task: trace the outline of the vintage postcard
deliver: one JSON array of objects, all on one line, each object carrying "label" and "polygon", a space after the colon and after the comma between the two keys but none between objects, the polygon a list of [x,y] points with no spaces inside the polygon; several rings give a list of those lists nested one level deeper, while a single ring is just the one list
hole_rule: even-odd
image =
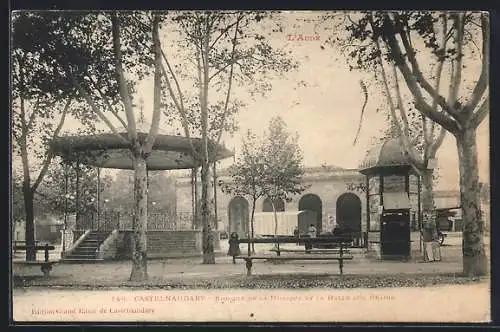
[{"label": "vintage postcard", "polygon": [[392,322],[474,323],[490,321],[489,16],[487,12],[373,11],[99,11],[13,11],[11,20],[12,176],[10,235],[11,239],[12,323],[41,322],[239,322],[297,323]]}]

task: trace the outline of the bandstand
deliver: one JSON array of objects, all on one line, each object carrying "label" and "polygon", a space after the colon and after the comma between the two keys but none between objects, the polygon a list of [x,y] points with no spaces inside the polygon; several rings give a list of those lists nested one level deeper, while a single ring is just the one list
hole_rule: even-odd
[{"label": "bandstand", "polygon": [[[152,217],[148,212],[148,258],[202,255],[201,232],[197,209],[198,170],[202,163],[195,157],[202,154],[202,140],[198,138],[189,138],[176,135],[170,135],[160,132],[156,137],[152,152],[147,159],[147,171],[191,170],[192,186],[192,200],[193,212],[188,221],[184,220],[183,226],[179,227],[177,218],[160,224],[150,223]],[[77,212],[75,229],[67,230],[67,210],[65,214],[65,229],[63,237],[63,259],[69,261],[91,261],[107,259],[125,259],[131,257],[132,216],[122,216],[122,218],[103,218],[101,211],[102,199],[97,189],[96,213],[90,218],[81,218]],[[99,189],[100,173],[101,168],[130,170],[134,169],[130,150],[126,143],[116,133],[104,133],[100,134],[56,137],[51,143],[51,150],[54,155],[60,156],[66,165],[72,164],[76,169],[76,192],[78,194],[79,170],[82,165],[94,167],[97,172],[97,185]],[[209,140],[208,145],[210,160],[215,172],[216,161],[233,156],[233,152]],[[140,121],[137,125],[137,138],[142,142],[146,139],[149,125]],[[127,131],[123,129],[118,131],[123,138],[127,138]],[[76,203],[78,212],[79,197],[75,197]],[[66,193],[68,180],[66,175]]]}]

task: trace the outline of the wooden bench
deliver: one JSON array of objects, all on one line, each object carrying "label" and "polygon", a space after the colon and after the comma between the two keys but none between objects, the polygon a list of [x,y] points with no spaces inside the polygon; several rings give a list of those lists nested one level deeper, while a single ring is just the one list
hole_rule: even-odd
[{"label": "wooden bench", "polygon": [[[27,242],[23,240],[14,240],[13,243],[13,249],[16,254],[17,250],[21,250],[19,248],[27,245]],[[36,242],[35,240],[35,245],[38,245],[39,243],[38,239]]]},{"label": "wooden bench", "polygon": [[[246,261],[247,276],[251,276],[252,274],[251,270],[253,265],[253,260],[283,261],[298,260],[335,260],[339,262],[340,275],[343,275],[344,260],[352,260],[353,257],[348,250],[346,253],[346,244],[350,243],[351,239],[349,238],[334,236],[311,238],[304,237],[300,238],[293,236],[281,236],[279,237],[259,238],[239,239],[239,244],[244,243],[272,243],[276,244],[276,247],[270,250],[276,252],[278,256],[257,256],[245,255],[234,256],[233,259],[242,259]],[[280,243],[321,244],[331,244],[339,246],[339,248],[331,249],[306,249],[302,250],[292,249],[280,249]],[[304,255],[288,255],[282,256],[281,252],[299,252],[307,253]],[[324,254],[322,255],[308,255],[306,254],[313,251],[317,254]],[[330,255],[323,255],[325,254],[332,254]]]},{"label": "wooden bench", "polygon": [[247,276],[251,276],[252,272],[253,260],[283,261],[298,260],[337,260],[339,263],[339,269],[340,275],[343,275],[344,260],[352,260],[354,256],[319,256],[313,255],[315,256],[235,256],[234,259],[242,259],[246,261]]},{"label": "wooden bench", "polygon": [[[36,245],[32,246],[28,245],[15,245],[14,248],[16,250],[26,250],[30,248],[34,247],[35,251],[35,261],[12,261],[14,268],[18,267],[31,266],[40,266],[45,278],[49,276],[53,266],[59,262],[59,260],[49,260],[49,252],[55,249],[55,246],[46,244],[44,245]],[[44,251],[44,260],[36,260],[36,253],[39,251]]]},{"label": "wooden bench", "polygon": [[305,249],[281,249],[277,247],[278,248],[273,248],[268,251],[275,252],[276,252],[277,256],[280,256],[282,252],[283,253],[296,253],[317,254],[340,254],[342,250],[343,255],[344,254],[350,254],[350,250],[346,248],[345,250],[342,246],[342,248],[328,249],[313,249],[309,250]]}]

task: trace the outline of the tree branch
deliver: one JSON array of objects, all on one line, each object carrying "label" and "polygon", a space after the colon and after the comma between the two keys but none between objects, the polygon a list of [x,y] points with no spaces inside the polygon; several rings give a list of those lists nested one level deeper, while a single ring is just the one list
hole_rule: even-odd
[{"label": "tree branch", "polygon": [[[424,162],[426,163],[430,157],[434,157],[437,150],[441,145],[445,135],[444,128],[440,126],[440,132],[436,141],[433,141],[434,138],[435,122],[431,121],[430,129],[430,133],[426,133],[425,130],[428,128],[424,127]],[[447,34],[447,19],[446,15],[442,15],[442,33],[441,50],[442,54],[440,54],[436,71],[435,91],[439,94],[442,74],[445,58],[446,47],[448,39]],[[432,107],[436,112],[438,107],[438,103],[436,99],[433,100]],[[424,116],[424,123],[428,122],[427,121]]]},{"label": "tree branch", "polygon": [[489,101],[489,97],[487,97],[483,102],[476,112],[472,115],[471,122],[471,126],[473,126],[473,128],[477,128],[488,114],[490,109]]},{"label": "tree branch", "polygon": [[431,144],[428,150],[428,155],[426,159],[434,158],[436,154],[437,151],[442,144],[446,135],[447,132],[445,128],[444,127],[440,127],[440,131],[438,136],[434,142],[432,143]]},{"label": "tree branch", "polygon": [[[383,63],[382,58],[382,54],[378,38],[375,42],[377,50],[379,65],[381,70],[382,80],[387,97],[387,100],[389,105],[390,113],[397,131],[399,140],[404,150],[411,160],[411,164],[417,163],[418,161],[414,159],[412,155],[407,152],[411,151],[406,139],[408,138],[403,131],[402,127],[398,120],[396,112],[396,108],[393,101],[389,87],[388,80]],[[394,69],[395,70],[394,64],[391,64]]]},{"label": "tree branch", "polygon": [[101,90],[95,82],[91,75],[87,75],[93,85],[98,92],[100,96],[103,100],[106,105],[108,109],[122,125],[124,129],[128,131],[128,127],[126,123],[112,107],[109,101]]},{"label": "tree branch", "polygon": [[481,14],[481,19],[482,41],[483,41],[482,48],[482,62],[481,73],[477,83],[473,90],[472,95],[470,101],[466,104],[465,108],[466,114],[472,114],[477,106],[483,95],[488,85],[489,75],[489,64],[490,32],[489,19],[485,13]]},{"label": "tree branch", "polygon": [[[408,119],[406,114],[406,110],[404,109],[400,89],[398,76],[395,64],[391,63],[392,70],[395,82],[396,97],[397,103],[397,107],[399,111],[403,124],[399,131],[401,135],[400,138],[402,142],[403,147],[406,153],[410,157],[411,163],[417,166],[421,164],[420,159],[415,153],[410,142],[410,136]],[[395,118],[398,128],[400,125],[398,121],[396,115],[395,110],[391,112]]]},{"label": "tree branch", "polygon": [[[42,168],[39,173],[35,181],[30,189],[33,194],[37,189],[47,171],[51,161],[53,157],[53,153],[48,149]],[[69,97],[66,103],[62,112],[61,118],[52,136],[52,140],[57,137],[64,124],[67,113],[71,103],[71,99]]]},{"label": "tree branch", "polygon": [[210,45],[209,48],[211,50],[222,36],[228,32],[232,27],[238,24],[239,26],[240,16],[238,16],[237,21],[229,25],[225,28],[223,30],[215,39]]},{"label": "tree branch", "polygon": [[112,29],[112,35],[113,47],[115,54],[115,69],[120,93],[125,110],[128,126],[128,136],[130,141],[133,142],[137,139],[136,123],[133,111],[132,103],[130,94],[125,80],[121,57],[120,28],[119,21],[116,12],[111,13]]},{"label": "tree branch", "polygon": [[153,111],[151,127],[146,140],[143,150],[146,153],[150,153],[154,144],[157,135],[159,130],[159,126],[161,114],[161,66],[162,68],[161,59],[161,46],[160,42],[158,28],[159,30],[159,18],[158,14],[154,14],[153,21],[152,37],[154,45],[154,90]]},{"label": "tree branch", "polygon": [[[395,62],[403,76],[408,87],[414,98],[415,107],[427,117],[443,126],[449,131],[453,133],[457,133],[461,127],[459,123],[452,118],[448,117],[442,112],[438,112],[429,105],[425,100],[421,92],[416,79],[405,61],[400,48],[394,34],[390,33],[387,36],[387,42],[394,58]],[[443,97],[438,95],[434,97],[439,97],[438,100],[441,107],[445,106],[444,110],[448,112],[449,108],[445,101],[443,103]]]},{"label": "tree branch", "polygon": [[197,158],[199,157],[190,137],[189,122],[187,119],[186,110],[184,106],[182,90],[181,89],[175,74],[165,54],[161,51],[163,58],[166,63],[170,73],[176,85],[179,95],[179,101],[173,91],[170,80],[164,67],[162,63],[161,66],[162,73],[165,78],[167,88],[172,99],[180,115],[181,119],[181,126],[183,127],[184,133],[187,138],[193,153],[193,157]]},{"label": "tree branch", "polygon": [[464,32],[463,34],[464,24],[462,14],[456,13],[454,16],[455,41],[457,50],[456,51],[457,53],[455,61],[456,61],[456,69],[454,73],[450,80],[450,92],[448,100],[448,104],[449,104],[453,107],[457,101],[459,88],[460,88],[462,73],[462,63],[463,53],[462,55]]},{"label": "tree branch", "polygon": [[40,97],[38,97],[36,102],[35,103],[34,107],[33,105],[33,110],[30,116],[27,124],[27,128],[31,128],[31,127],[36,116],[36,113],[38,109],[40,101]]},{"label": "tree branch", "polygon": [[[412,67],[411,73],[414,78],[413,79],[431,96],[433,100],[437,101],[440,106],[444,110],[456,120],[458,119],[458,111],[454,107],[454,105],[450,105],[443,96],[438,93],[425,78],[422,73],[419,66],[418,62],[415,56],[415,49],[410,45],[405,31],[400,32],[400,36],[408,58]],[[388,38],[390,40],[391,48],[394,52],[393,46],[398,47],[395,51],[401,55],[401,59],[405,66],[407,66],[398,44],[394,35],[391,34]],[[418,93],[421,95],[421,92]]]},{"label": "tree branch", "polygon": [[184,104],[183,100],[183,96],[181,88],[175,73],[172,68],[163,50],[161,50],[161,53],[164,60],[167,65],[167,66],[176,86],[177,91],[179,95],[179,101],[177,98],[174,93],[172,88],[166,71],[163,65],[162,66],[162,72],[165,77],[168,89],[171,97],[173,99],[174,103],[180,112],[185,112]]},{"label": "tree branch", "polygon": [[111,122],[102,112],[91,97],[74,77],[71,73],[70,73],[73,84],[77,89],[79,93],[86,101],[95,113],[104,121],[111,131],[119,137],[121,141],[128,145],[128,144],[132,143],[122,136]]},{"label": "tree branch", "polygon": [[230,59],[231,64],[229,76],[228,81],[228,87],[225,100],[224,107],[224,111],[222,117],[221,126],[218,133],[217,137],[216,144],[219,144],[224,130],[225,122],[227,117],[228,111],[228,106],[231,92],[233,77],[234,63],[234,59],[236,47],[238,29],[241,16],[238,16],[236,23],[234,36],[232,42],[233,42],[231,56],[231,61]]}]

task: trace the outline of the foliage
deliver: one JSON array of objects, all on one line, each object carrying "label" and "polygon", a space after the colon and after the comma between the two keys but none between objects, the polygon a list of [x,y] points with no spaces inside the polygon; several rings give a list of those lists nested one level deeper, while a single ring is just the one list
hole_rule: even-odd
[{"label": "foliage", "polygon": [[[458,150],[460,177],[461,205],[465,224],[463,230],[463,268],[466,275],[483,275],[487,273],[487,265],[483,239],[483,222],[481,217],[476,138],[476,130],[489,113],[489,44],[490,30],[488,14],[479,12],[432,12],[413,11],[395,12],[361,12],[354,19],[347,15],[347,34],[358,43],[348,55],[355,60],[356,68],[368,70],[378,66],[392,118],[404,149],[408,154],[417,170],[422,170],[424,187],[432,188],[427,168],[429,159],[433,158],[447,131],[455,136]],[[414,109],[420,113],[423,142],[423,157],[420,161],[411,149],[408,115],[403,104],[403,86],[412,100]],[[441,74],[448,72],[447,97],[440,88]],[[433,129],[436,123],[442,128],[435,136]],[[394,100],[391,94],[389,84],[392,79]],[[429,214],[424,207],[424,214]]]},{"label": "foliage", "polygon": [[[397,67],[413,98],[413,107],[422,114],[442,126],[451,133],[456,134],[466,120],[457,115],[461,113],[473,113],[482,109],[487,101],[485,97],[488,73],[489,23],[485,13],[463,12],[427,12],[411,11],[407,12],[362,12],[357,19],[351,19],[345,30],[357,41],[367,44],[351,48],[349,55],[354,59],[357,66],[351,68],[370,69],[379,62],[379,57]],[[447,68],[450,75],[449,82],[449,93],[447,97],[443,96],[439,89],[431,84],[428,77],[435,77],[442,71],[441,66]],[[463,80],[469,68],[476,68],[480,65],[479,77]],[[472,122],[476,123],[483,118],[486,111],[482,110]],[[481,50],[476,41],[482,39]],[[436,109],[432,107],[431,103],[436,103]],[[482,53],[480,57],[475,56],[478,52]],[[428,68],[423,65],[429,63]]]},{"label": "foliage", "polygon": [[[146,160],[150,153],[158,130],[162,105],[161,100],[161,76],[159,68],[160,61],[159,18],[154,12],[128,12],[124,13],[108,12],[55,12],[21,12],[12,20],[17,27],[13,32],[13,39],[27,59],[33,63],[40,62],[43,73],[28,81],[36,84],[34,90],[24,89],[22,83],[27,80],[22,76],[18,81],[21,88],[16,91],[19,96],[23,96],[32,91],[44,93],[52,98],[56,96],[72,97],[84,105],[85,114],[91,114],[105,123],[129,148],[136,161],[136,179],[134,188],[136,201],[134,217],[138,220],[135,231],[134,262],[131,278],[147,278],[145,236],[147,221],[146,205],[147,199],[146,181],[144,177]],[[151,130],[144,141],[137,133],[135,115],[139,109],[134,102],[135,89],[137,82],[154,72],[154,104]],[[127,131],[127,137],[120,135],[110,118],[117,120]],[[23,57],[15,54],[22,66]]]},{"label": "foliage", "polygon": [[[162,49],[162,58],[165,63],[161,63],[162,74],[171,102],[166,115],[169,121],[178,120],[186,138],[199,134],[202,139],[201,153],[192,148],[194,159],[201,161],[201,222],[203,226],[203,261],[210,264],[215,263],[213,246],[210,242],[211,235],[209,230],[213,221],[212,209],[213,201],[210,197],[210,174],[211,160],[217,152],[209,148],[209,139],[219,144],[224,133],[236,130],[234,116],[244,105],[234,97],[234,87],[246,84],[252,94],[255,90],[263,94],[271,88],[267,77],[269,73],[282,73],[292,69],[295,65],[283,51],[273,49],[262,34],[256,33],[262,21],[272,15],[263,13],[239,11],[235,12],[219,11],[188,11],[180,13],[172,13],[171,19],[178,24],[179,44],[178,54],[183,64],[172,65],[173,56],[167,56],[166,51]],[[173,119],[171,109],[176,110]]]},{"label": "foliage", "polygon": [[[239,129],[234,116],[246,105],[234,95],[237,88],[242,88],[251,95],[265,94],[272,88],[269,82],[272,75],[281,74],[294,69],[299,65],[282,50],[273,48],[263,33],[279,23],[276,15],[270,12],[248,11],[203,11],[185,11],[181,12],[172,12],[164,16],[165,22],[164,29],[170,33],[166,38],[177,39],[175,44],[168,49],[162,49],[165,62],[164,74],[168,79],[164,92],[168,105],[164,113],[170,123],[180,123],[185,136],[202,136],[202,117],[203,100],[206,94],[207,122],[207,137],[219,143],[223,133],[231,133]],[[171,112],[175,108],[179,112]]]},{"label": "foliage", "polygon": [[262,182],[264,178],[265,160],[262,148],[261,150],[262,144],[253,133],[249,130],[242,142],[242,148],[241,155],[234,164],[230,166],[228,170],[231,180],[226,183],[220,179],[219,185],[224,193],[230,194],[236,196],[245,196],[257,200],[265,195],[264,186]]},{"label": "foliage", "polygon": [[[148,175],[148,199],[150,209],[154,208],[152,202],[155,202],[154,207],[155,210],[167,211],[171,213],[173,218],[175,215],[175,206],[176,202],[175,195],[175,182],[173,178],[165,175],[163,171],[150,171]],[[115,210],[130,210],[133,205],[134,200],[133,193],[133,172],[129,170],[120,170],[104,190],[101,198],[107,200],[106,205],[106,209]]]},{"label": "foliage", "polygon": [[[77,168],[76,164],[57,164],[50,169],[41,185],[39,194],[40,198],[48,209],[62,213],[66,210],[68,213],[79,213],[84,214],[87,212],[95,212],[97,209],[97,191],[99,190],[100,199],[102,203],[102,193],[111,185],[111,178],[107,176],[100,176],[98,189],[97,169],[85,165],[81,165]],[[68,179],[66,192],[66,175]],[[77,171],[78,173],[78,189],[77,186]]]},{"label": "foliage", "polygon": [[271,119],[265,139],[262,147],[263,159],[264,164],[262,178],[264,195],[272,201],[281,200],[290,201],[293,195],[301,194],[308,187],[303,185],[301,180],[304,173],[302,153],[298,144],[298,134],[292,135],[287,132],[286,124],[280,116]]}]

